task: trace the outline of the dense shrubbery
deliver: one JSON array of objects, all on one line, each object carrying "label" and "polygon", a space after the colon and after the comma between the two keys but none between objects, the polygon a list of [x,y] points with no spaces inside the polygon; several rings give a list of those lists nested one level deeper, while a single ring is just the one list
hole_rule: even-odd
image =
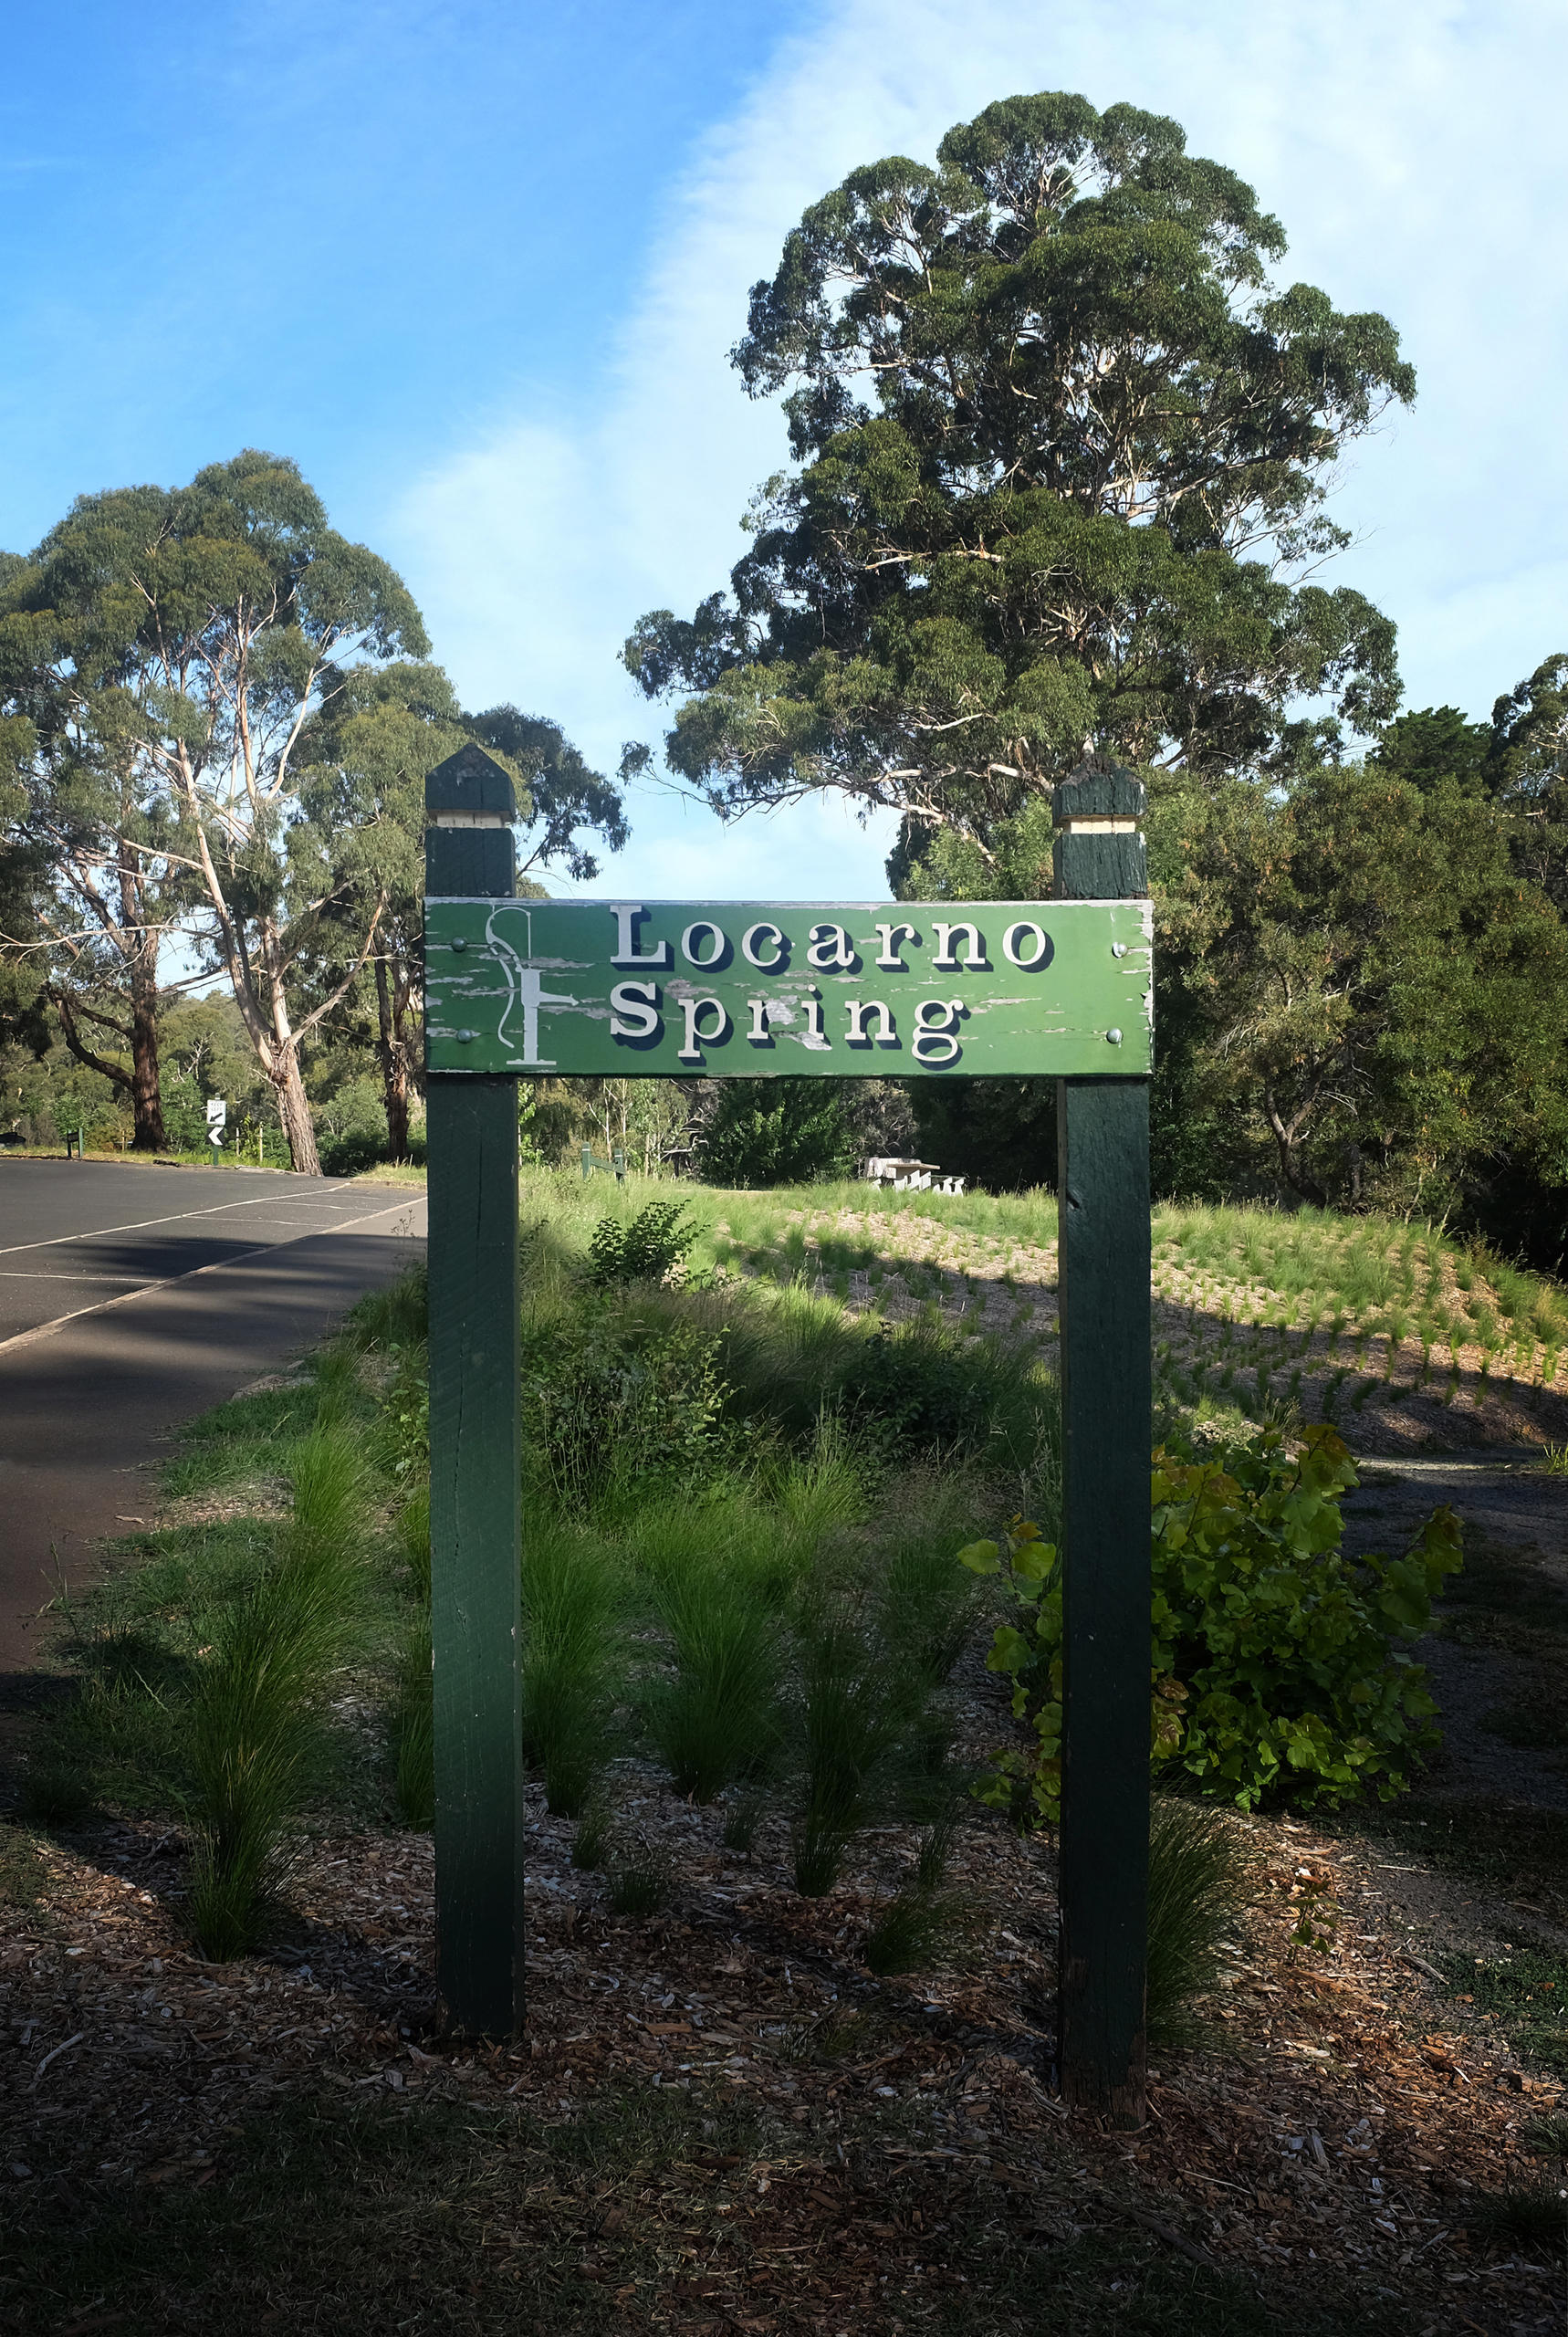
[{"label": "dense shrubbery", "polygon": [[859,1149],[856,1133],[838,1083],[823,1080],[736,1080],[724,1083],[699,1132],[698,1146],[705,1177],[716,1185],[747,1188],[802,1183],[846,1174]]},{"label": "dense shrubbery", "polygon": [[[1354,1463],[1338,1435],[1324,1426],[1308,1431],[1297,1454],[1272,1428],[1227,1447],[1200,1451],[1171,1441],[1153,1456],[1152,1749],[1156,1765],[1245,1808],[1274,1794],[1332,1804],[1369,1787],[1386,1799],[1404,1786],[1413,1763],[1437,1742],[1425,1672],[1405,1651],[1429,1627],[1431,1598],[1461,1562],[1458,1523],[1446,1507],[1434,1512],[1415,1548],[1399,1557],[1343,1556],[1339,1493],[1356,1482]],[[1014,1678],[1014,1713],[1031,1725],[1033,1745],[998,1754],[982,1797],[1049,1819],[1059,1814],[1063,1557],[1021,1518],[1002,1546],[983,1541],[960,1554],[974,1572],[1004,1577],[1018,1619],[998,1629],[988,1665]]]}]

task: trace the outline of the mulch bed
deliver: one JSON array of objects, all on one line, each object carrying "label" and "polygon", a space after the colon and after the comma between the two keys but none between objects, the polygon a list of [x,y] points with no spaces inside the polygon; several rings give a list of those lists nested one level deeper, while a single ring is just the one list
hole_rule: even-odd
[{"label": "mulch bed", "polygon": [[[1134,2228],[1181,2258],[1251,2273],[1351,2281],[1357,2294],[1427,2307],[1432,2332],[1558,2328],[1562,2267],[1486,2241],[1469,2227],[1480,2196],[1542,2179],[1520,2129],[1559,2107],[1560,2091],[1455,2016],[1379,1891],[1377,1853],[1282,1819],[1242,1820],[1256,1855],[1260,1900],[1211,2012],[1215,2049],[1157,2054],[1145,2128],[1128,2135],[1067,2113],[1054,2093],[1048,2024],[1052,1863],[1049,1843],[1021,1841],[977,1813],[960,1845],[953,1881],[975,1916],[960,1956],[938,1974],[877,1983],[859,1962],[859,1942],[906,1844],[882,1837],[867,1867],[814,1902],[788,1887],[782,1834],[765,1832],[750,1860],[723,1850],[717,1818],[627,1773],[622,1812],[678,1877],[669,1910],[643,1921],[609,1916],[602,1880],[570,1866],[570,1829],[530,1803],[529,2017],[522,2043],[482,2048],[442,2038],[434,2025],[432,1845],[418,1835],[370,1833],[304,1844],[291,1880],[284,1945],[226,1967],[196,1958],[180,1924],[183,1844],[167,1830],[137,1821],[44,1849],[37,1901],[0,1914],[1,2181],[17,2196],[51,2188],[67,2203],[215,2181],[240,2130],[291,2094],[366,2095],[402,2111],[438,2099],[569,2123],[628,2090],[671,2087],[765,2112],[767,2149],[674,2168],[685,2219],[706,2220],[683,2261],[649,2250],[617,2291],[624,2326],[871,2331],[908,2326],[963,2261],[931,2237],[959,2195],[984,2196],[1040,2249],[1095,2228]],[[579,2277],[627,2271],[625,2203],[586,2237]]]}]

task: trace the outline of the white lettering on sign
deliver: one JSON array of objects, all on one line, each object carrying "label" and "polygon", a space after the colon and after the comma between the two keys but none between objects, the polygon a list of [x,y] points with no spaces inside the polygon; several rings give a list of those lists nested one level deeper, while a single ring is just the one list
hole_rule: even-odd
[{"label": "white lettering on sign", "polygon": [[[788,945],[781,928],[770,920],[752,925],[742,938],[741,950],[748,963],[758,969],[770,972],[777,970],[786,962]],[[774,954],[766,958],[759,952],[769,937]]]},{"label": "white lettering on sign", "polygon": [[811,992],[806,996],[805,1010],[807,1027],[805,1043],[814,1049],[825,1049],[831,1045],[824,1032],[822,1023],[822,1009],[819,993]]},{"label": "white lettering on sign", "polygon": [[[723,964],[729,956],[729,940],[718,926],[710,920],[698,920],[688,926],[683,934],[681,945],[682,952],[688,963],[702,968],[713,968]],[[703,936],[712,936],[712,948],[706,958],[698,953]]]},{"label": "white lettering on sign", "polygon": [[894,1021],[888,1006],[883,1001],[847,1001],[849,1022],[848,1043],[854,1045],[868,1045],[873,1043],[864,1029],[864,1017],[874,1012],[880,1020],[874,1043],[884,1046],[899,1044]]},{"label": "white lettering on sign", "polygon": [[[1035,922],[1024,920],[1014,923],[1005,930],[1002,944],[1003,953],[1009,962],[1021,968],[1038,967],[1049,963],[1054,953],[1052,943],[1044,929]],[[1021,937],[1033,935],[1035,944],[1028,958],[1020,953]]]},{"label": "white lettering on sign", "polygon": [[747,1034],[749,1043],[755,1045],[769,1045],[773,1043],[768,1025],[768,1003],[762,997],[751,996],[747,1001],[750,1016],[750,1027]]},{"label": "white lettering on sign", "polygon": [[811,927],[810,944],[807,954],[809,963],[819,970],[853,969],[858,962],[852,944],[845,928],[835,923],[818,923]]},{"label": "white lettering on sign", "polygon": [[918,946],[921,938],[916,927],[906,922],[877,923],[875,929],[881,938],[881,948],[877,960],[879,969],[906,971],[899,953],[903,938],[906,937],[911,943]]},{"label": "white lettering on sign", "polygon": [[971,969],[990,970],[984,938],[977,926],[971,923],[950,923],[934,920],[934,930],[938,938],[938,948],[933,962],[935,969],[959,969],[959,962],[955,954],[957,940],[962,940],[966,948],[965,965]]},{"label": "white lettering on sign", "polygon": [[[685,1022],[685,1043],[677,1052],[682,1062],[703,1063],[702,1044],[715,1044],[728,1035],[730,1019],[727,1009],[717,998],[708,996],[695,999],[687,998],[681,1001]],[[717,1018],[713,1029],[705,1032],[701,1027],[699,1019],[705,1009],[711,1009]]]},{"label": "white lettering on sign", "polygon": [[610,1027],[612,1035],[616,1038],[646,1039],[658,1031],[661,1022],[657,1011],[659,992],[656,985],[647,982],[622,982],[614,986],[611,994],[612,1014]]},{"label": "white lettering on sign", "polygon": [[949,1064],[956,1060],[960,1052],[959,1041],[952,1034],[957,1018],[967,1011],[962,1001],[922,1000],[916,1009],[916,1033],[912,1042],[912,1053],[919,1063],[936,1064]]},{"label": "white lettering on sign", "polygon": [[650,950],[643,952],[637,949],[633,930],[634,921],[647,913],[642,905],[614,905],[612,911],[617,921],[617,948],[611,962],[616,966],[642,966],[663,969],[671,964],[668,941],[662,941]]}]

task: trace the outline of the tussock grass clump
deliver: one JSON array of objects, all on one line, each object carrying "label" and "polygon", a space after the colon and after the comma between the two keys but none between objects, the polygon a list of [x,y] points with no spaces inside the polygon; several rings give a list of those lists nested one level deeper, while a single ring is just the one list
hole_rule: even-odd
[{"label": "tussock grass clump", "polygon": [[669,1639],[674,1672],[650,1682],[644,1692],[645,1725],[676,1790],[703,1804],[714,1801],[728,1785],[761,1769],[779,1740],[782,1642],[778,1619],[756,1599],[744,1578],[708,1562],[663,1584],[656,1595],[659,1616]]},{"label": "tussock grass clump", "polygon": [[316,1429],[298,1447],[294,1462],[294,1507],[277,1557],[219,1609],[192,1700],[189,1720],[193,1846],[188,1902],[189,1921],[204,1954],[226,1961],[254,1944],[264,1904],[283,1871],[285,1829],[299,1806],[319,1750],[311,1703],[334,1658],[352,1601],[364,1531],[365,1479],[358,1446],[346,1428]]},{"label": "tussock grass clump", "polygon": [[862,1951],[868,1968],[878,1976],[894,1976],[926,1968],[940,1959],[956,1934],[963,1913],[959,1894],[912,1887],[895,1892],[867,1933]]},{"label": "tussock grass clump", "polygon": [[1253,1896],[1244,1841],[1234,1821],[1209,1807],[1162,1797],[1155,1802],[1150,1826],[1146,2024],[1150,2044],[1169,2046],[1194,2043],[1204,2032],[1192,2008],[1196,2001],[1213,1990],[1221,1973],[1227,1944],[1233,1941]]},{"label": "tussock grass clump", "polygon": [[833,1587],[807,1599],[796,1623],[796,1678],[790,1717],[792,1724],[791,1829],[795,1886],[804,1896],[824,1896],[838,1880],[850,1842],[863,1828],[908,1801],[915,1762],[911,1743],[928,1703],[928,1683],[900,1672],[867,1619],[844,1591]]},{"label": "tussock grass clump", "polygon": [[522,1665],[524,1755],[542,1773],[549,1808],[556,1816],[580,1817],[610,1752],[609,1682],[618,1638],[616,1583],[604,1548],[590,1533],[566,1520],[546,1516],[528,1520],[521,1577],[526,1640]]},{"label": "tussock grass clump", "polygon": [[350,1312],[345,1326],[345,1336],[362,1348],[398,1349],[423,1345],[428,1336],[428,1268],[421,1260],[383,1289],[365,1294]]},{"label": "tussock grass clump", "polygon": [[1495,2194],[1485,2194],[1471,2204],[1466,2219],[1471,2231],[1484,2240],[1556,2252],[1568,2247],[1568,2187],[1546,2182],[1534,2185],[1511,2186]]},{"label": "tussock grass clump", "polygon": [[661,1911],[673,1897],[674,1878],[666,1863],[650,1851],[642,1850],[612,1862],[608,1874],[608,1904],[612,1914],[635,1918],[646,1917]]},{"label": "tussock grass clump", "polygon": [[570,1850],[570,1862],[575,1869],[587,1871],[600,1871],[608,1862],[613,1843],[614,1832],[613,1812],[606,1802],[597,1800],[589,1802],[577,1825]]}]

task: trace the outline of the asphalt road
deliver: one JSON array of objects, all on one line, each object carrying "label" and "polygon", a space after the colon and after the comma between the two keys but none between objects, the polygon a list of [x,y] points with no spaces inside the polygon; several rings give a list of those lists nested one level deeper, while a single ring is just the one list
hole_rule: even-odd
[{"label": "asphalt road", "polygon": [[154,1491],[149,1472],[167,1452],[170,1431],[315,1341],[362,1291],[392,1279],[423,1246],[423,1194],[260,1172],[125,1168],[109,1163],[8,1160],[0,1156],[0,1674],[13,1674],[37,1658],[39,1614],[61,1577],[78,1588],[96,1567],[95,1545],[146,1517]]}]

